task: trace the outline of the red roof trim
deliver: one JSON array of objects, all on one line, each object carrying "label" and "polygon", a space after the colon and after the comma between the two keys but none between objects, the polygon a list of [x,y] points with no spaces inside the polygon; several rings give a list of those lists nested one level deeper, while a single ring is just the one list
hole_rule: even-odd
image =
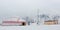
[{"label": "red roof trim", "polygon": [[24,21],[3,21],[3,23],[22,23]]}]

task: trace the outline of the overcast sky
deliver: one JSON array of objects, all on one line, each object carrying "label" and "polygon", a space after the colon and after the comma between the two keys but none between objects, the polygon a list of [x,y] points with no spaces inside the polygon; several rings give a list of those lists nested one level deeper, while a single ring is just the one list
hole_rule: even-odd
[{"label": "overcast sky", "polygon": [[40,14],[44,13],[42,14],[60,14],[60,0],[0,0],[0,16],[35,16],[37,13],[38,8],[40,12]]}]

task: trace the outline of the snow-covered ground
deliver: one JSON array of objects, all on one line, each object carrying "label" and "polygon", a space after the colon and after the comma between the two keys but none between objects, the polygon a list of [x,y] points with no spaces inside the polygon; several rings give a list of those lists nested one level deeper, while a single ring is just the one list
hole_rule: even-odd
[{"label": "snow-covered ground", "polygon": [[29,26],[0,26],[0,30],[60,30],[60,25],[39,25],[33,24]]}]

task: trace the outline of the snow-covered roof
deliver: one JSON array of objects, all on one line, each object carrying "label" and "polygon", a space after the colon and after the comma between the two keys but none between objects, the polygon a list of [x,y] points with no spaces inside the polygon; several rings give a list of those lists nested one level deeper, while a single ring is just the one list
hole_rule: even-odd
[{"label": "snow-covered roof", "polygon": [[23,21],[25,22],[27,21],[23,19],[19,19],[19,21]]},{"label": "snow-covered roof", "polygon": [[13,17],[11,18],[6,18],[2,20],[4,21],[26,21],[24,19],[17,17]]}]

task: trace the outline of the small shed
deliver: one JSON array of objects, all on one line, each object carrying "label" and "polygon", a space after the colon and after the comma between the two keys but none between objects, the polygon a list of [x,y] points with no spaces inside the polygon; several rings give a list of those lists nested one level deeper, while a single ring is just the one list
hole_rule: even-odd
[{"label": "small shed", "polygon": [[51,25],[58,24],[58,20],[47,20],[49,21],[44,21],[44,24],[47,25]]},{"label": "small shed", "polygon": [[1,25],[8,26],[26,26],[27,24],[25,20],[17,18],[16,20],[10,20],[12,19],[5,20],[7,19],[3,20]]},{"label": "small shed", "polygon": [[25,26],[26,24],[26,22],[24,21],[4,21],[3,20],[2,25],[13,26],[13,25],[18,26]]}]

